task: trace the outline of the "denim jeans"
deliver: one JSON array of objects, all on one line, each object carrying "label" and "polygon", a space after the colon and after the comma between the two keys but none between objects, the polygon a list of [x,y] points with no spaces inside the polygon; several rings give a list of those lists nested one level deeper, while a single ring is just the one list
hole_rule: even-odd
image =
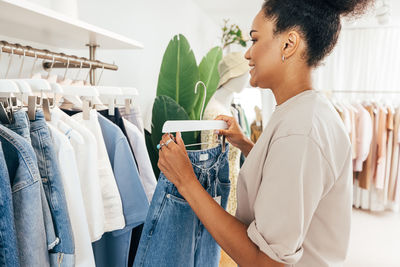
[{"label": "denim jeans", "polygon": [[[18,248],[20,265],[21,267],[40,266],[49,266],[49,258],[48,249],[52,248],[57,242],[48,205],[44,193],[37,164],[36,156],[30,143],[24,138],[0,124],[0,140],[5,158],[10,179],[14,214],[14,219],[17,236],[17,244]],[[25,116],[15,116],[15,122],[9,127],[19,130],[26,131],[27,122]]]},{"label": "denim jeans", "polygon": [[48,128],[42,111],[37,111],[35,120],[30,122],[30,134],[32,145],[37,157],[39,170],[41,176],[44,189],[49,205],[53,220],[54,227],[56,235],[59,239],[59,243],[51,250],[50,259],[51,266],[66,266],[64,267],[74,266],[74,243],[71,224],[68,212],[64,189],[55,151],[49,129]]},{"label": "denim jeans", "polygon": [[0,267],[19,267],[18,250],[16,236],[12,198],[10,179],[1,144],[0,145]]},{"label": "denim jeans", "polygon": [[[218,266],[220,255],[220,248],[193,211],[190,206],[180,194],[175,186],[161,173],[144,226],[133,267],[168,267],[172,266],[177,267],[188,267],[192,266],[201,267],[209,267]],[[195,151],[187,151],[193,166],[194,171],[199,181],[206,191],[215,199],[220,199],[222,207],[226,208],[230,188],[228,154],[228,145],[226,145],[226,151],[222,153],[221,146],[207,150]]]}]

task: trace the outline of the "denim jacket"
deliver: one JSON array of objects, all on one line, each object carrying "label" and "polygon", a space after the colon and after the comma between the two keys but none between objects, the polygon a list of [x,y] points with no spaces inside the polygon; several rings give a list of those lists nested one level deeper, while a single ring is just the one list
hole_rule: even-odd
[{"label": "denim jacket", "polygon": [[[11,135],[13,135],[15,139],[23,143],[23,147],[31,153],[29,156],[32,162],[29,166],[31,175],[38,181],[38,184],[40,200],[40,204],[31,204],[30,208],[36,207],[37,212],[42,212],[45,234],[40,238],[44,238],[46,242],[47,250],[50,250],[50,256],[53,260],[49,266],[58,266],[57,261],[53,259],[56,258],[57,254],[54,255],[51,250],[58,244],[60,239],[56,235],[52,217],[40,175],[38,167],[38,161],[34,150],[31,144],[30,123],[27,115],[24,110],[20,110],[14,113],[14,123],[9,124],[2,125],[12,130]],[[10,158],[10,151],[4,150],[6,159],[10,174],[10,179],[12,180],[13,174],[9,167],[16,163],[15,159]],[[35,239],[30,239],[29,234],[26,239],[21,236],[17,238],[19,248],[22,241],[26,243],[30,246],[35,243]],[[21,266],[35,266],[30,264],[29,257],[20,257]],[[17,220],[15,217],[17,230],[17,235],[21,235],[17,225]],[[13,195],[14,209],[14,214],[16,211],[16,205],[19,203],[15,203]],[[21,208],[25,209],[27,207],[20,203]],[[22,227],[28,227],[27,223],[22,225]],[[21,136],[25,139],[16,138]],[[15,137],[15,133],[20,136]],[[18,167],[12,167],[12,169],[16,169]],[[35,169],[34,173],[31,169]],[[21,177],[21,179],[26,178],[27,177]],[[22,217],[26,219],[30,217]],[[48,258],[46,262],[50,262]],[[47,264],[39,266],[47,266]],[[25,221],[30,222],[30,219]],[[11,186],[13,186],[12,181]],[[24,239],[26,240],[19,240]]]},{"label": "denim jacket", "polygon": [[44,193],[36,161],[36,157],[32,147],[28,141],[19,135],[0,124],[0,137],[10,179],[14,212],[15,225],[17,236],[17,243],[19,255],[20,266],[49,266],[49,259],[48,248],[55,245],[57,241],[51,219],[51,215],[49,209]]},{"label": "denim jacket", "polygon": [[8,171],[3,152],[2,146],[0,143],[0,267],[19,267],[18,250],[16,236],[12,198],[10,182]]}]

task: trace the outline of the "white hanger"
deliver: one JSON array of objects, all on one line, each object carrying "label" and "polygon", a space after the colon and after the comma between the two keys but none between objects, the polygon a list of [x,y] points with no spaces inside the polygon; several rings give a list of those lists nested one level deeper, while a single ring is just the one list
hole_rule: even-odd
[{"label": "white hanger", "polygon": [[[162,133],[185,132],[198,131],[211,130],[228,129],[227,122],[220,120],[170,120],[165,122],[162,129]],[[203,104],[200,116],[202,117],[203,110],[207,92],[207,88],[203,82],[199,81],[196,85],[195,89],[195,93],[197,93],[197,88],[199,84],[202,84],[204,89]],[[225,152],[225,136],[223,136],[221,141],[222,143],[222,151]],[[184,146],[193,146],[205,144],[210,144],[208,143],[198,143],[196,144],[189,144]]]},{"label": "white hanger", "polygon": [[100,95],[99,97],[102,103],[108,103],[109,115],[114,116],[115,114],[115,109],[116,99],[119,97],[123,96],[123,94],[122,89],[118,87],[104,86],[94,86],[98,91]]},{"label": "white hanger", "polygon": [[135,97],[139,95],[138,91],[136,88],[132,87],[120,87],[120,88],[122,91],[122,96],[117,97],[116,101],[117,105],[124,105],[126,114],[130,114],[131,110],[131,106]]}]

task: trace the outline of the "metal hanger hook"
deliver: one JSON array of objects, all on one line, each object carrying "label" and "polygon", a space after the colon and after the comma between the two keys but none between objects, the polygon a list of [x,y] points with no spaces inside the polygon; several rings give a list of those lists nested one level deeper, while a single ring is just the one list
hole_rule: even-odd
[{"label": "metal hanger hook", "polygon": [[52,70],[55,62],[55,57],[53,53],[52,58],[52,63],[49,69],[47,78],[49,78]]},{"label": "metal hanger hook", "polygon": [[77,81],[83,66],[83,60],[81,60],[80,63],[80,67],[75,77],[76,82]]},{"label": "metal hanger hook", "polygon": [[197,94],[197,89],[200,84],[203,85],[204,93],[203,98],[201,111],[199,120],[202,120],[204,109],[207,94],[207,90],[206,86],[203,81],[198,81],[195,86],[195,88],[194,93]]},{"label": "metal hanger hook", "polygon": [[86,77],[85,81],[87,82],[92,68],[92,62],[87,63],[89,64],[89,70]]},{"label": "metal hanger hook", "polygon": [[34,70],[37,60],[38,60],[36,51],[34,51],[34,59],[35,57],[31,71],[31,78],[33,75]]},{"label": "metal hanger hook", "polygon": [[102,66],[102,70],[99,76],[99,78],[96,84],[97,85],[101,84],[100,83],[100,81],[102,77],[104,69],[104,63]]},{"label": "metal hanger hook", "polygon": [[67,66],[65,71],[64,74],[63,80],[65,81],[67,72],[68,72],[69,67],[70,63],[70,59],[68,57],[67,59]]},{"label": "metal hanger hook", "polygon": [[24,62],[26,56],[26,52],[25,48],[22,48],[23,52],[23,56],[21,64],[18,75],[18,78],[21,78],[22,70],[23,70]]},{"label": "metal hanger hook", "polygon": [[9,58],[10,57],[7,69],[5,76],[5,79],[7,79],[10,68],[14,54],[14,49],[16,48],[11,48],[11,54],[9,54]]}]

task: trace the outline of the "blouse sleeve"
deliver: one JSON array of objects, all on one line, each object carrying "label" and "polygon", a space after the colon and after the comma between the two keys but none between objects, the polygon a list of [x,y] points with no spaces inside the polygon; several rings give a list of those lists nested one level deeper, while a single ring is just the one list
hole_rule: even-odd
[{"label": "blouse sleeve", "polygon": [[301,258],[303,251],[302,245],[316,209],[321,199],[333,185],[334,181],[333,173],[319,146],[309,137],[305,135],[290,135],[276,140],[271,144],[263,170],[263,176],[254,206],[255,218],[247,230],[249,238],[267,255],[275,261],[287,264],[295,264]]}]

